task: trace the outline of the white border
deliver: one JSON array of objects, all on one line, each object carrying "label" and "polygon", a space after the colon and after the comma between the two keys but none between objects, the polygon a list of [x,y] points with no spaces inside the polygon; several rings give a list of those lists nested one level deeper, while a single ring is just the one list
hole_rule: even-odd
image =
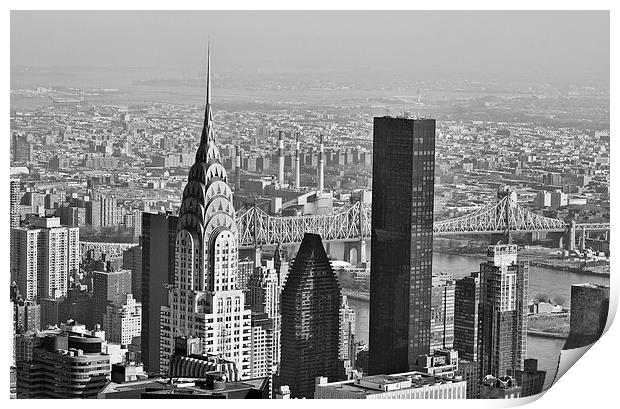
[{"label": "white border", "polygon": [[[5,61],[2,80],[5,89],[1,119],[5,137],[1,139],[2,150],[7,156],[3,170],[5,183],[8,179],[9,126],[10,86],[10,67],[8,61],[10,42],[10,9],[23,10],[44,10],[53,5],[54,9],[77,10],[131,10],[140,9],[167,10],[172,3],[179,9],[247,10],[275,10],[280,9],[297,10],[338,10],[354,8],[368,10],[392,9],[398,10],[611,10],[611,73],[618,72],[617,53],[618,43],[616,26],[618,22],[616,1],[592,0],[587,2],[569,1],[527,0],[517,1],[436,1],[419,2],[396,0],[346,2],[334,0],[296,1],[229,1],[212,2],[185,0],[178,0],[173,3],[153,0],[146,2],[110,0],[105,2],[59,1],[11,1],[5,1],[8,6],[0,25],[3,35]],[[532,407],[542,408],[555,407],[560,408],[610,406],[615,396],[616,382],[615,375],[620,365],[618,350],[619,331],[617,323],[589,351],[586,359],[580,359],[565,377],[561,378],[542,398],[531,403]],[[456,405],[475,408],[482,407],[515,406],[516,401],[460,401],[435,400],[414,403],[417,407],[450,408]],[[610,309],[613,315],[617,309],[618,291],[618,278],[614,276],[620,272],[614,268],[617,264],[615,254],[612,258],[611,293]],[[75,404],[101,407],[110,403],[90,400],[81,402],[48,401],[44,404],[56,407]],[[5,277],[8,277],[8,234],[3,234],[1,246],[5,268]],[[5,336],[2,340],[4,367],[7,369],[10,346],[5,344],[10,338]],[[612,73],[611,83],[611,106],[614,107],[614,96],[618,95],[618,84]],[[36,401],[11,400],[8,404],[22,407],[41,404]],[[0,214],[9,215],[8,197],[5,193],[0,204]],[[8,399],[8,370],[1,371],[5,390],[4,396]],[[8,232],[8,217],[0,217],[0,231]],[[2,328],[10,328],[10,310],[8,314],[2,314]],[[276,402],[253,401],[252,406],[280,405]],[[616,112],[612,111],[610,128],[615,129],[618,122]],[[413,403],[408,401],[392,401],[391,405],[408,407]],[[312,401],[289,401],[289,405],[313,405]],[[611,221],[612,231],[619,231],[617,219],[613,215]],[[611,156],[615,158],[618,148],[612,137]],[[244,405],[243,401],[228,401],[226,405],[239,406]],[[612,160],[612,174],[620,166]],[[612,195],[616,199],[614,184],[616,178],[612,178]],[[152,405],[168,405],[161,401],[152,401]],[[339,405],[332,401],[320,405]],[[364,406],[372,403],[354,402]],[[8,285],[4,293],[8,296]]]}]

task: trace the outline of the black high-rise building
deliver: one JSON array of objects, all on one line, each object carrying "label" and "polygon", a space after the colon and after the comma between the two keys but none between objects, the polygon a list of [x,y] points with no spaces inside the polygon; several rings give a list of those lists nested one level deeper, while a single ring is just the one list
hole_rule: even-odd
[{"label": "black high-rise building", "polygon": [[594,343],[602,336],[606,325],[609,308],[609,286],[598,285],[586,283],[571,285],[571,291],[570,330],[569,335],[563,348],[565,350],[581,348]]},{"label": "black high-rise building", "polygon": [[326,253],[319,235],[306,233],[301,244],[281,296],[282,327],[281,332],[281,363],[279,385],[289,385],[292,398],[313,398],[316,377],[327,376],[330,382],[341,380],[344,374],[338,359],[339,343],[339,326],[340,286]]},{"label": "black high-rise building", "polygon": [[481,323],[480,318],[480,276],[477,271],[469,276],[460,279],[456,281],[455,297],[454,340],[453,348],[459,352],[459,358],[471,361],[479,361],[479,355],[478,353],[481,333],[480,328]]},{"label": "black high-rise building", "polygon": [[399,373],[413,370],[418,356],[428,354],[430,350],[433,224],[435,120],[386,117],[375,117],[374,122],[373,141],[372,232],[370,298],[369,359],[369,374]]},{"label": "black high-rise building", "polygon": [[160,321],[161,307],[168,304],[168,292],[166,285],[173,282],[175,255],[175,246],[178,217],[167,214],[161,214],[143,213],[141,243],[142,241],[142,276],[141,280],[142,290],[142,316],[141,349],[142,359],[146,372],[160,374]]}]

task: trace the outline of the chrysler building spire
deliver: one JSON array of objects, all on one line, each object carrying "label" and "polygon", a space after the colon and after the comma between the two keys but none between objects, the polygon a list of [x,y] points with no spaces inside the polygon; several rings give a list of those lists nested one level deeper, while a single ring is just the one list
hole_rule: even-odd
[{"label": "chrysler building spire", "polygon": [[206,101],[204,119],[204,123],[199,147],[196,156],[196,162],[206,162],[211,158],[216,157],[219,161],[220,157],[219,152],[215,146],[215,139],[213,127],[213,117],[211,105],[211,83],[210,50],[210,41],[208,45],[207,56],[206,90]]}]

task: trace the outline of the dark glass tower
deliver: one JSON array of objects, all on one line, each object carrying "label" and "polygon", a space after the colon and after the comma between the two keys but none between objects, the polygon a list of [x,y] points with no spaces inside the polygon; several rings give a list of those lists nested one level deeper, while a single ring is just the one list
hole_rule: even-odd
[{"label": "dark glass tower", "polygon": [[281,364],[279,384],[290,386],[291,398],[313,398],[316,377],[325,376],[331,382],[341,380],[343,375],[338,357],[339,347],[339,324],[340,288],[337,279],[326,253],[319,235],[306,233],[301,244],[281,296],[282,327],[281,332]]},{"label": "dark glass tower", "polygon": [[414,368],[417,357],[430,352],[430,338],[432,269],[435,125],[435,120],[385,117],[375,117],[374,121],[373,150],[372,228],[369,348],[369,374],[388,374],[408,371]]},{"label": "dark glass tower", "polygon": [[143,213],[142,226],[142,321],[141,348],[142,360],[148,373],[160,374],[160,308],[168,304],[168,292],[165,286],[172,283],[174,278],[174,255],[178,217],[168,214],[161,214]]},{"label": "dark glass tower", "polygon": [[459,358],[471,361],[479,361],[479,356],[478,352],[480,339],[480,292],[480,274],[476,272],[468,276],[456,281],[455,297],[454,344],[453,348],[459,352]]}]

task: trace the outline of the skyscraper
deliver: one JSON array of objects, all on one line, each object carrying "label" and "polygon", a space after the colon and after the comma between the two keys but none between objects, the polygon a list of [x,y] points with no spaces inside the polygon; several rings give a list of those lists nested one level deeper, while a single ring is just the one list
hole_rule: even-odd
[{"label": "skyscraper", "polygon": [[[121,270],[119,271],[97,271],[93,272],[93,319],[94,323],[103,325],[104,317],[108,305],[119,306],[125,302],[127,293],[131,293],[131,270]],[[108,330],[104,326],[104,330]]]},{"label": "skyscraper", "polygon": [[282,315],[280,385],[289,385],[292,398],[313,398],[316,377],[323,376],[334,382],[343,378],[343,369],[338,361],[339,345],[339,325],[340,287],[319,235],[306,233],[300,246],[282,293],[281,304]]},{"label": "skyscraper", "polygon": [[480,276],[477,271],[468,276],[456,281],[455,296],[454,340],[454,349],[459,352],[459,357],[471,361],[479,361],[479,356],[478,352],[480,339],[479,333],[480,317],[479,313],[480,305]]},{"label": "skyscraper", "polygon": [[167,371],[169,360],[173,353],[175,336],[192,336],[200,339],[206,353],[219,354],[225,359],[234,362],[240,372],[240,379],[246,379],[250,376],[251,312],[244,307],[244,293],[237,286],[238,248],[238,235],[232,194],[226,171],[221,163],[221,155],[215,143],[215,136],[212,122],[210,68],[209,62],[207,68],[207,90],[204,125],[194,164],[189,171],[188,180],[183,193],[176,236],[174,279],[169,289],[168,305],[161,308],[160,372]]},{"label": "skyscraper", "polygon": [[[252,312],[252,321],[260,322],[259,326],[267,328],[262,321],[267,320],[271,320],[272,322],[269,328],[272,334],[273,341],[271,344],[271,357],[272,365],[277,365],[280,360],[280,334],[281,326],[280,303],[280,295],[281,289],[278,282],[278,275],[273,260],[266,260],[263,264],[255,268],[254,272],[248,281],[246,294],[247,298],[246,302]],[[255,314],[266,314],[265,318],[257,319]]]},{"label": "skyscraper", "polygon": [[339,312],[340,316],[339,320],[340,324],[339,359],[343,361],[354,359],[351,355],[352,349],[352,343],[354,342],[356,318],[355,310],[349,306],[346,295],[341,296],[341,303]]},{"label": "skyscraper", "polygon": [[576,284],[571,286],[570,332],[566,342],[563,348],[565,350],[584,347],[597,341],[603,333],[607,321],[609,306],[609,286],[590,284]]},{"label": "skyscraper", "polygon": [[495,377],[502,377],[508,374],[508,370],[521,370],[526,357],[527,327],[528,276],[529,268],[527,264],[517,262],[517,245],[496,245],[488,247],[487,262],[480,264],[481,310],[481,333],[482,339],[479,350],[481,362],[481,376],[491,375]]},{"label": "skyscraper", "polygon": [[160,312],[162,306],[168,305],[168,292],[165,286],[174,282],[175,260],[174,255],[178,217],[167,214],[161,214],[143,213],[142,234],[142,277],[141,281],[142,291],[142,313],[141,353],[146,372],[160,374]]},{"label": "skyscraper", "polygon": [[29,226],[12,229],[11,240],[11,277],[18,285],[19,291],[25,299],[45,298],[46,297],[57,298],[66,297],[69,278],[79,272],[79,228],[62,226],[58,217],[43,218],[33,218]]},{"label": "skyscraper", "polygon": [[374,119],[373,142],[372,225],[369,348],[369,374],[399,373],[408,371],[414,367],[417,357],[430,352],[430,332],[431,310],[433,216],[435,132],[435,120],[386,117],[378,117]]},{"label": "skyscraper", "polygon": [[17,179],[10,179],[10,228],[16,228],[20,227],[20,181]]},{"label": "skyscraper", "polygon": [[455,298],[455,281],[451,274],[438,274],[432,276],[431,313],[431,340],[430,347],[431,351],[445,348],[449,349],[453,348],[454,336]]}]

